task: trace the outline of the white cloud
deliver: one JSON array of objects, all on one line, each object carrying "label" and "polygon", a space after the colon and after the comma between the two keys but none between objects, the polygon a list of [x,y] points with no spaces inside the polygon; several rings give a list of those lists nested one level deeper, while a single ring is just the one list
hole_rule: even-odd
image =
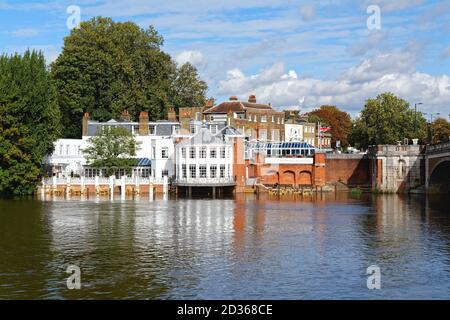
[{"label": "white cloud", "polygon": [[450,77],[446,75],[434,76],[416,71],[414,67],[415,58],[412,54],[386,53],[369,59],[365,59],[356,66],[351,68],[344,73],[341,78],[334,80],[323,80],[310,77],[301,79],[293,70],[286,72],[283,64],[279,63],[257,74],[247,76],[241,71],[236,69],[227,73],[226,79],[220,82],[219,91],[224,95],[235,95],[244,98],[250,94],[256,94],[259,101],[270,102],[277,107],[285,107],[294,108],[298,106],[304,111],[325,104],[334,104],[354,114],[362,108],[366,99],[374,97],[383,92],[390,91],[408,101],[424,101],[423,110],[443,112],[447,114],[450,110],[445,110],[450,104]]},{"label": "white cloud", "polygon": [[450,58],[450,46],[446,47],[448,48],[445,48],[441,55],[442,60],[443,59],[447,59]]},{"label": "white cloud", "polygon": [[15,37],[33,37],[38,36],[41,32],[39,29],[35,28],[23,28],[10,32],[9,33],[9,34]]},{"label": "white cloud", "polygon": [[310,4],[309,4],[302,6],[300,9],[300,15],[303,21],[310,21],[314,18],[315,14],[315,9],[314,5]]},{"label": "white cloud", "polygon": [[412,7],[418,6],[424,3],[424,0],[372,0],[368,0],[365,2],[365,6],[374,5],[379,5],[382,11],[390,12],[391,11],[396,11],[406,9]]},{"label": "white cloud", "polygon": [[182,65],[188,62],[198,67],[202,65],[204,62],[204,58],[203,54],[199,51],[193,51],[185,50],[187,51],[183,51],[176,56],[175,61],[180,65]]}]

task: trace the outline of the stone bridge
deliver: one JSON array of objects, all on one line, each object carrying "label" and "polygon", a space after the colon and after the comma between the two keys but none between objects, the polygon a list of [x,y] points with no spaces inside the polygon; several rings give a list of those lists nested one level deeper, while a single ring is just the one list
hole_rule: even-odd
[{"label": "stone bridge", "polygon": [[428,192],[433,193],[450,193],[450,142],[440,144],[431,146],[427,146],[426,150],[425,159],[425,185]]}]

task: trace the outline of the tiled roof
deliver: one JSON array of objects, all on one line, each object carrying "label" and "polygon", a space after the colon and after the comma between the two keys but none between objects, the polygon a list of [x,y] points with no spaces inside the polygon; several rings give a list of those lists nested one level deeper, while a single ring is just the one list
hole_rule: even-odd
[{"label": "tiled roof", "polygon": [[254,103],[245,102],[239,101],[227,101],[221,103],[206,110],[204,113],[219,113],[238,112],[242,112],[248,109],[271,110],[273,108],[269,105]]}]

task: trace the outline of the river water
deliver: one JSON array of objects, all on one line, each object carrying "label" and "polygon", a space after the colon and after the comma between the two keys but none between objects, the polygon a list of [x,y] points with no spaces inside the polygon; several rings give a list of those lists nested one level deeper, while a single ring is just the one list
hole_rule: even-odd
[{"label": "river water", "polygon": [[[355,197],[345,194],[298,197],[240,196],[228,199],[133,199],[126,200],[90,199],[0,200],[0,299],[450,299],[450,210],[447,198],[427,198],[423,196],[367,195]],[[68,290],[66,270],[72,264],[81,269],[81,290]],[[367,269],[370,265],[379,267],[381,288],[372,290],[367,289]]]}]

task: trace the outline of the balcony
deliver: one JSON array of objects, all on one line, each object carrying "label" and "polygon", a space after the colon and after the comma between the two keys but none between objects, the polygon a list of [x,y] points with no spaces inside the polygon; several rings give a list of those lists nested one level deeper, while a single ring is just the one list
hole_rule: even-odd
[{"label": "balcony", "polygon": [[228,178],[181,178],[176,180],[176,185],[181,186],[203,187],[225,186],[235,186],[236,184],[234,178],[230,177]]}]

